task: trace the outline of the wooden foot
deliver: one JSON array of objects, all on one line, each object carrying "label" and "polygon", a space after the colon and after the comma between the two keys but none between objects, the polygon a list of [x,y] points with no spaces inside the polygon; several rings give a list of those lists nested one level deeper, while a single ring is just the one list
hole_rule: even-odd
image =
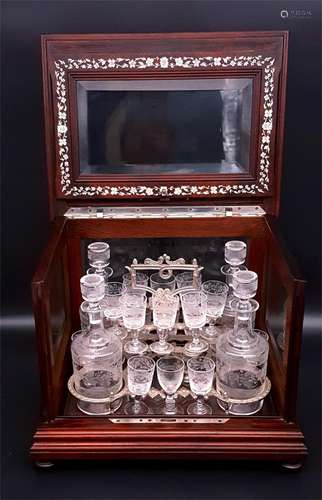
[{"label": "wooden foot", "polygon": [[303,465],[303,462],[298,462],[294,463],[282,463],[281,466],[283,469],[295,471],[301,469]]},{"label": "wooden foot", "polygon": [[55,464],[53,462],[41,461],[36,461],[35,464],[38,468],[44,469],[48,469],[53,467]]}]

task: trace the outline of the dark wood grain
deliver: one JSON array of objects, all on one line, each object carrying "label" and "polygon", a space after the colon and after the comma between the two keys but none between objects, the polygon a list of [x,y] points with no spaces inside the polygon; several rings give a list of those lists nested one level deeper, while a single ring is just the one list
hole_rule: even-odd
[{"label": "dark wood grain", "polygon": [[[67,71],[68,87],[67,102],[70,127],[70,140],[72,185],[96,186],[102,184],[107,186],[119,184],[152,186],[161,184],[167,186],[178,186],[185,184],[211,185],[219,182],[223,185],[256,183],[259,178],[260,151],[259,136],[262,113],[260,103],[263,99],[263,69],[235,67],[210,69],[206,68],[178,68],[168,71],[164,69],[139,70],[110,69],[106,72],[91,72],[83,68]],[[252,131],[250,158],[250,170],[248,174],[193,174],[183,177],[177,174],[158,176],[152,175],[122,175],[80,176],[78,156],[78,131],[75,88],[76,81],[83,79],[151,79],[170,78],[174,79],[189,78],[209,78],[215,75],[222,78],[237,77],[245,77],[253,79]],[[260,54],[264,57],[274,57],[275,73],[278,83],[274,91],[275,103],[271,145],[269,174],[270,182],[267,191],[258,194],[226,195],[219,192],[215,196],[190,194],[184,198],[192,200],[197,197],[198,201],[207,200],[212,203],[232,201],[237,204],[258,203],[264,206],[267,212],[276,214],[279,206],[286,76],[287,54],[287,31],[273,32],[185,33],[150,34],[105,34],[71,35],[44,35],[42,40],[45,122],[51,214],[63,212],[67,204],[75,204],[75,198],[67,196],[61,191],[59,163],[54,131],[57,125],[55,89],[53,85],[55,72],[54,60],[69,58],[132,57],[149,56],[160,57],[165,55],[179,57],[183,55],[200,56],[252,56]],[[89,198],[91,204],[101,203],[107,199],[113,203],[116,198],[121,201],[127,198],[137,202],[146,198],[136,194],[128,194],[124,196],[101,195]],[[175,196],[168,198],[164,196],[162,200],[170,203],[176,200]]]},{"label": "dark wood grain", "polygon": [[[51,216],[53,220],[50,238],[40,261],[32,283],[43,407],[41,422],[34,437],[31,453],[32,460],[142,458],[166,458],[257,459],[294,462],[303,460],[307,452],[296,418],[296,401],[304,302],[304,280],[286,249],[279,232],[276,217],[279,209],[285,98],[288,36],[286,32],[243,32],[239,33],[115,34],[45,35],[42,41],[46,151]],[[258,300],[261,306],[256,319],[257,326],[268,331],[269,300],[281,285],[286,293],[285,324],[285,345],[282,354],[271,331],[268,373],[272,383],[272,390],[259,414],[251,417],[226,417],[215,401],[211,401],[215,417],[224,418],[224,423],[142,423],[113,423],[106,417],[90,417],[80,413],[73,398],[67,395],[67,380],[71,373],[70,336],[79,325],[79,307],[81,300],[79,280],[84,271],[81,250],[84,240],[118,238],[181,238],[223,237],[248,239],[247,266],[259,274]],[[54,59],[70,57],[126,57],[172,55],[252,55],[275,56],[279,80],[275,102],[275,120],[272,138],[270,184],[268,192],[256,195],[228,196],[198,199],[198,204],[259,205],[265,208],[267,215],[263,217],[233,217],[192,219],[107,219],[69,220],[60,216],[69,206],[103,205],[99,198],[79,199],[65,198],[60,191],[55,132],[57,121],[53,81]],[[120,70],[91,75],[81,69],[68,72],[69,97],[68,110],[72,131],[71,139],[73,183],[92,183],[103,182],[107,185],[119,181],[136,184],[138,179],[128,176],[100,177],[93,181],[80,175],[78,169],[77,120],[75,102],[75,82],[85,78],[142,78],[138,72]],[[65,317],[59,346],[54,350],[52,339],[51,309],[55,293],[53,281],[62,271]],[[251,166],[249,174],[237,177],[186,176],[184,182],[247,182],[252,182],[258,178],[259,132],[252,136]],[[253,124],[259,129],[260,120],[258,103],[263,94],[261,70],[233,70],[219,70],[221,77],[247,76],[253,79]],[[144,78],[210,78],[213,71],[177,69],[173,72],[159,71],[146,72]],[[132,205],[133,199],[108,199],[109,205]],[[182,179],[164,175],[161,183],[182,184]],[[141,206],[160,204],[160,200],[139,199]],[[190,196],[180,200],[181,205],[191,205],[196,201]],[[179,202],[165,196],[161,202],[168,206]],[[153,176],[143,182],[157,183],[158,179]],[[269,280],[269,273],[274,273],[274,280]],[[121,407],[116,414],[123,417]]]},{"label": "dark wood grain", "polygon": [[296,424],[288,424],[278,418],[251,419],[247,418],[231,419],[224,424],[199,425],[195,424],[114,424],[105,419],[65,418],[38,428],[31,451],[31,459],[36,460],[84,459],[123,459],[127,458],[182,459],[228,459],[251,460],[255,459],[293,462],[303,460],[307,453],[303,440],[303,435]]}]

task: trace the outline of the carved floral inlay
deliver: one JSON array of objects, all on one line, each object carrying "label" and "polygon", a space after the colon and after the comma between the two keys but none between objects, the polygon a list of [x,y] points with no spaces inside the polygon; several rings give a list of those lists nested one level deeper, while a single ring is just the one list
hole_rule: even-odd
[{"label": "carved floral inlay", "polygon": [[[56,91],[57,99],[57,135],[61,188],[63,193],[76,197],[105,196],[165,196],[169,197],[176,196],[199,195],[256,194],[263,193],[269,189],[270,147],[273,113],[274,75],[274,57],[256,56],[216,57],[171,57],[153,57],[93,59],[94,58],[55,60]],[[261,125],[260,148],[259,182],[257,184],[205,185],[158,186],[130,185],[101,186],[73,185],[70,170],[69,133],[67,114],[67,87],[66,78],[68,70],[82,70],[107,71],[111,69],[130,69],[143,70],[147,68],[163,69],[184,68],[200,68],[220,67],[224,68],[231,67],[260,67],[264,68],[264,88],[263,117]]]}]

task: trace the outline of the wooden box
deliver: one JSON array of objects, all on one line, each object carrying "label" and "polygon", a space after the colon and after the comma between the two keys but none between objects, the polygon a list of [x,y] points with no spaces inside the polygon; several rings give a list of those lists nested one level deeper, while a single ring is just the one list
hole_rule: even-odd
[{"label": "wooden box", "polygon": [[[31,457],[41,465],[62,459],[161,458],[260,459],[275,460],[296,468],[307,453],[296,417],[296,402],[304,297],[304,282],[282,244],[278,232],[288,40],[287,32],[241,32],[235,33],[48,35],[42,37],[45,130],[50,208],[52,220],[51,234],[32,282],[42,393],[42,416],[31,447]],[[268,374],[273,386],[260,413],[250,417],[229,417],[217,406],[211,419],[185,419],[153,418],[135,422],[127,420],[121,411],[109,417],[90,417],[79,412],[67,389],[67,380],[71,374],[70,339],[72,332],[79,328],[80,278],[85,271],[84,250],[89,240],[102,239],[110,243],[112,256],[111,265],[120,268],[137,256],[156,257],[166,249],[189,259],[197,253],[202,265],[204,261],[214,276],[223,262],[222,244],[233,237],[248,241],[247,267],[259,274],[257,326],[269,332],[270,344]]]}]

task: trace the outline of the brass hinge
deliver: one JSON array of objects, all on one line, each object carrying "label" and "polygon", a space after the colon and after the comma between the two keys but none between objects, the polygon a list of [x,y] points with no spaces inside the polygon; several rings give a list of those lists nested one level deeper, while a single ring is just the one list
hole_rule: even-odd
[{"label": "brass hinge", "polygon": [[265,211],[259,206],[251,206],[194,206],[184,207],[180,206],[166,207],[110,207],[75,207],[68,209],[64,215],[70,219],[150,219],[173,218],[201,218],[232,217],[259,217],[265,215]]}]

